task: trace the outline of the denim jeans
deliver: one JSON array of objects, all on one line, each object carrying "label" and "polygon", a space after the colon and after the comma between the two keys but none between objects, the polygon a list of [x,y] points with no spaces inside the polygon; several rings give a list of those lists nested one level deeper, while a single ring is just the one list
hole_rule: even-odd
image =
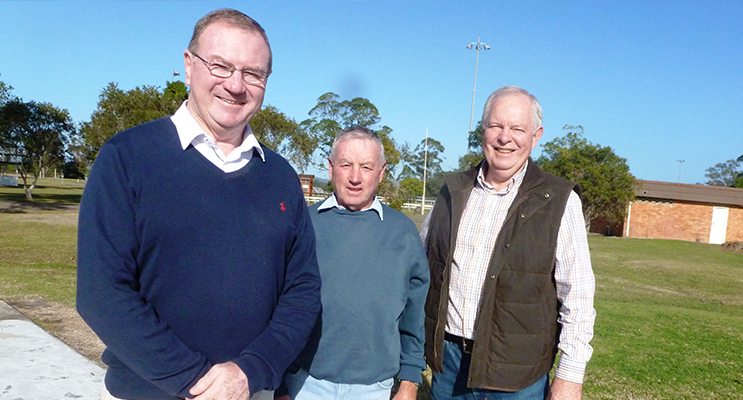
[{"label": "denim jeans", "polygon": [[285,378],[285,382],[289,392],[289,397],[293,400],[389,400],[394,380],[390,378],[384,381],[375,383],[370,385],[356,384],[344,384],[336,383],[325,380],[319,380],[312,377],[305,369],[300,369],[296,374],[286,374]]},{"label": "denim jeans", "polygon": [[443,374],[434,373],[432,382],[431,395],[433,400],[544,400],[549,392],[549,375],[545,375],[534,384],[518,392],[506,392],[483,389],[473,389],[467,388],[467,382],[471,355],[463,353],[457,344],[446,341],[444,343]]}]

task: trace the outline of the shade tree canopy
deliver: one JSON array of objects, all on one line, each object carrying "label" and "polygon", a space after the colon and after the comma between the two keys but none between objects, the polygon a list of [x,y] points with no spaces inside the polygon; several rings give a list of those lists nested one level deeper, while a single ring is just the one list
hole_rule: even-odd
[{"label": "shade tree canopy", "polygon": [[0,105],[0,142],[5,153],[18,160],[17,170],[23,182],[25,197],[30,200],[37,181],[46,168],[60,168],[64,165],[65,157],[65,144],[73,134],[77,131],[67,110],[58,108],[49,103],[25,102],[19,98],[14,98]]},{"label": "shade tree canopy", "polygon": [[571,126],[565,125],[563,129],[568,132],[565,136],[556,138],[542,145],[543,153],[535,162],[545,171],[575,182],[580,186],[584,217],[586,222],[586,230],[590,227],[591,221],[597,218],[603,218],[610,222],[621,223],[625,218],[629,201],[634,198],[633,187],[635,183],[635,178],[629,171],[626,159],[618,156],[611,147],[606,147],[592,143],[584,137],[584,131],[582,126]]}]

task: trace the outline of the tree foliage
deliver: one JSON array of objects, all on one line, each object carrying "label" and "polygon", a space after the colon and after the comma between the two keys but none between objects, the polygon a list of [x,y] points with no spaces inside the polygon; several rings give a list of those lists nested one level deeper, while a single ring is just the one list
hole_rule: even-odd
[{"label": "tree foliage", "polygon": [[474,131],[469,132],[468,139],[468,145],[469,153],[459,158],[458,165],[459,166],[458,171],[465,171],[476,167],[484,158],[482,146],[483,134],[482,125],[479,123]]},{"label": "tree foliage", "polygon": [[583,126],[566,126],[562,129],[569,131],[566,135],[555,139],[542,145],[544,151],[537,161],[538,165],[545,171],[578,183],[580,187],[583,206],[583,211],[587,230],[592,220],[601,217],[611,222],[621,223],[625,218],[628,202],[634,198],[633,187],[635,183],[635,178],[630,172],[625,158],[617,156],[612,148],[593,144],[583,137]]},{"label": "tree foliage", "polygon": [[268,104],[256,114],[249,123],[258,140],[268,147],[282,155],[302,173],[312,161],[312,155],[317,147],[317,142],[315,137],[309,134],[293,119],[288,117],[274,106]]},{"label": "tree foliage", "polygon": [[[329,156],[336,133],[341,130],[354,125],[360,125],[372,129],[380,120],[378,109],[368,99],[359,97],[351,100],[339,101],[340,96],[329,91],[318,98],[318,104],[308,114],[312,117],[302,122],[301,126],[317,139],[321,159],[319,163],[321,167],[325,167],[325,160]],[[389,133],[392,129],[387,128]]]},{"label": "tree foliage", "polygon": [[161,90],[158,86],[145,86],[126,91],[120,89],[116,83],[111,82],[101,92],[96,110],[92,113],[90,122],[82,122],[81,135],[84,143],[87,147],[90,159],[94,159],[103,144],[118,132],[160,118],[174,114],[189,94],[184,83],[179,81],[168,82],[166,88]]},{"label": "tree foliage", "polygon": [[[20,99],[15,98],[4,103],[0,108],[0,131],[4,151],[10,153],[12,157],[21,160],[17,168],[23,182],[26,199],[32,200],[32,192],[41,173],[47,168],[60,167],[64,166],[65,144],[69,136],[73,135],[76,130],[67,110],[59,109],[48,103],[24,102]],[[33,176],[33,182],[29,185],[28,180]]]},{"label": "tree foliage", "polygon": [[743,171],[741,168],[741,163],[740,159],[731,159],[725,162],[716,164],[716,165],[707,169],[705,175],[708,179],[706,185],[714,186],[743,187],[743,186],[737,186],[739,183],[739,178],[743,178]]},{"label": "tree foliage", "polygon": [[11,100],[12,97],[10,92],[13,90],[13,87],[4,83],[4,82],[0,80],[0,105],[4,104],[6,101]]}]

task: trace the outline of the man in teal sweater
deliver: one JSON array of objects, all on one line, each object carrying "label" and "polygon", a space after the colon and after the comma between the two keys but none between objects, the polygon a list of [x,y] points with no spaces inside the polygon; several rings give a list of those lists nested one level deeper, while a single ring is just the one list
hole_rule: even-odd
[{"label": "man in teal sweater", "polygon": [[357,126],[342,131],[335,138],[329,160],[330,174],[335,192],[327,201],[310,206],[310,212],[317,239],[317,254],[322,284],[321,295],[323,310],[305,348],[297,359],[295,368],[285,375],[285,381],[288,397],[295,400],[347,399],[360,400],[389,400],[394,376],[402,381],[395,400],[415,399],[422,372],[426,367],[423,355],[424,333],[424,305],[429,283],[428,263],[415,226],[409,218],[400,212],[380,203],[376,196],[378,185],[382,181],[386,165],[382,142],[377,134],[366,128]]}]

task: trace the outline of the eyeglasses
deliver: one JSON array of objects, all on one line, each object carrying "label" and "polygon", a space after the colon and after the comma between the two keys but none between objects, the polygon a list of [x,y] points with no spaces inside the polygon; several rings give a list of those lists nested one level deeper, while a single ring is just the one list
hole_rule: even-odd
[{"label": "eyeglasses", "polygon": [[[230,78],[237,69],[236,67],[228,63],[222,61],[216,60],[207,61],[195,53],[190,52],[196,57],[204,63],[212,76],[223,78]],[[244,83],[265,88],[268,77],[271,73],[266,73],[260,70],[245,68],[239,70],[242,75],[242,79]]]}]

